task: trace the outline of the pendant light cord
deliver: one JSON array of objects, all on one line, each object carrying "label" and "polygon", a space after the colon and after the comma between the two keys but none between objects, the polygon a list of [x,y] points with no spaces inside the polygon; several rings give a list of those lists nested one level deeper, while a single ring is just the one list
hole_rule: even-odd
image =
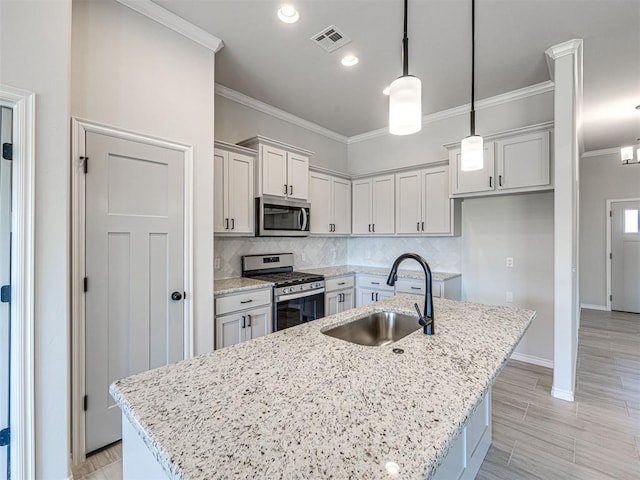
[{"label": "pendant light cord", "polygon": [[475,0],[472,0],[472,26],[471,30],[472,44],[472,50],[471,73],[472,78],[471,87],[471,101],[470,124],[470,135],[473,136],[475,135],[475,110],[474,106],[475,94]]},{"label": "pendant light cord", "polygon": [[408,47],[407,24],[407,16],[408,0],[404,0],[404,26],[403,47],[402,51],[403,71],[403,76],[408,76]]}]

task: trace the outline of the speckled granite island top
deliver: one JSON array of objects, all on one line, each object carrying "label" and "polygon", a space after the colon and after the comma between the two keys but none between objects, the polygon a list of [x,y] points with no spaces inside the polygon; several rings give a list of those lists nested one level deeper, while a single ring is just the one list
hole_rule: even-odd
[{"label": "speckled granite island top", "polygon": [[[363,274],[382,275],[386,277],[390,271],[390,266],[386,268],[382,267],[377,267],[350,265],[343,265],[339,266],[333,266],[308,269],[303,269],[305,272],[323,275],[326,277],[332,277],[351,274]],[[400,269],[398,272],[398,278],[424,279],[425,276],[423,270],[414,270]],[[462,275],[459,273],[455,273],[432,271],[432,279],[438,281],[445,281]]]},{"label": "speckled granite island top", "polygon": [[[403,295],[336,315],[114,382],[109,391],[169,477],[181,479],[263,479],[334,478],[341,479],[430,478],[468,418],[472,414],[535,316],[533,311],[434,298],[435,336],[425,336],[421,329],[388,347],[364,347],[324,335],[321,331],[381,309],[412,314],[415,297]],[[386,462],[397,462],[400,471],[393,477],[385,470]],[[402,348],[405,354],[393,354],[392,347]]]}]

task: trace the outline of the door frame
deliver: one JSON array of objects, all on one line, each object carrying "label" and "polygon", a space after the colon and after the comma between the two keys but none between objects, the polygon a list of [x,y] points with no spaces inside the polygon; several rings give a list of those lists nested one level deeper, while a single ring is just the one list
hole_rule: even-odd
[{"label": "door frame", "polygon": [[13,478],[35,478],[35,276],[35,113],[35,93],[0,84],[0,104],[13,109],[13,128],[12,205],[11,221],[12,225],[11,280],[12,284],[11,299],[11,371],[10,390],[11,413],[10,424],[12,445],[11,454],[11,473]]},{"label": "door frame", "polygon": [[86,134],[91,132],[174,150],[182,152],[184,160],[184,288],[186,295],[183,303],[184,315],[184,342],[183,349],[185,359],[193,356],[194,346],[193,305],[193,146],[154,137],[83,119],[72,117],[71,174],[72,191],[71,218],[72,249],[71,253],[72,271],[71,305],[72,383],[71,417],[72,423],[72,464],[77,465],[85,460],[85,415],[83,403],[86,388],[85,381],[86,354],[85,347],[85,296],[83,290],[83,281],[86,269],[85,260],[85,195],[86,181],[84,171],[85,144]]},{"label": "door frame", "polygon": [[606,311],[611,311],[612,279],[612,260],[609,255],[612,251],[612,218],[609,212],[612,212],[612,204],[620,202],[640,201],[640,197],[634,198],[610,199],[606,199],[606,209],[605,214],[607,218],[606,225],[606,250],[605,254],[606,260]]}]

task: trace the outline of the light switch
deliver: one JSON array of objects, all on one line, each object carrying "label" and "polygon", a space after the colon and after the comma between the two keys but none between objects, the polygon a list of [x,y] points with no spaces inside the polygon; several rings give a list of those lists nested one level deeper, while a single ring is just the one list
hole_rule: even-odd
[{"label": "light switch", "polygon": [[513,302],[513,292],[507,291],[506,294],[506,302],[511,303]]},{"label": "light switch", "polygon": [[512,257],[506,257],[506,267],[513,268],[514,266],[514,258]]},{"label": "light switch", "polygon": [[214,269],[220,269],[221,267],[221,261],[219,257],[218,257],[214,259]]}]

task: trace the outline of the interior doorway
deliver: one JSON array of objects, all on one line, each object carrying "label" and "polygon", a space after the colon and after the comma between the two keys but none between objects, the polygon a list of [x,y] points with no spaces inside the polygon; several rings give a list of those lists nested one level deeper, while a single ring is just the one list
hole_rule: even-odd
[{"label": "interior doorway", "polygon": [[608,301],[611,310],[635,313],[640,313],[640,199],[610,201],[608,235],[610,274],[610,285]]}]

